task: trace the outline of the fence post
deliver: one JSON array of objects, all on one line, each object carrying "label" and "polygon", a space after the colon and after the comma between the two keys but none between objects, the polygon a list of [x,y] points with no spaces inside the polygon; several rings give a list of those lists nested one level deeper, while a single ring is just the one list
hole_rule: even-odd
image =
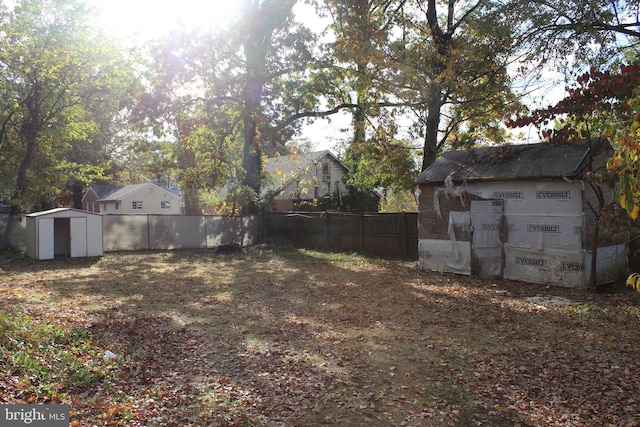
[{"label": "fence post", "polygon": [[290,217],[292,218],[291,237],[292,244],[297,247],[296,234],[297,236],[298,221],[298,217],[294,215],[294,216]]},{"label": "fence post", "polygon": [[403,254],[404,256],[408,256],[408,243],[409,245],[408,238],[409,235],[407,227],[406,213],[403,210],[402,215],[402,241],[404,242],[403,247]]},{"label": "fence post", "polygon": [[365,248],[365,234],[364,217],[364,213],[363,211],[360,215],[360,244],[361,248],[360,252],[364,254]]},{"label": "fence post", "polygon": [[325,212],[326,217],[325,224],[325,231],[324,235],[325,239],[325,243],[324,247],[328,249],[330,245],[330,220],[330,216],[329,212]]},{"label": "fence post", "polygon": [[207,219],[205,215],[201,215],[201,218],[203,222],[204,240],[204,248],[207,249],[209,248],[208,236],[207,227]]},{"label": "fence post", "polygon": [[147,237],[148,235],[147,244],[147,250],[150,250],[151,248],[151,233],[150,218],[150,214],[147,214]]}]

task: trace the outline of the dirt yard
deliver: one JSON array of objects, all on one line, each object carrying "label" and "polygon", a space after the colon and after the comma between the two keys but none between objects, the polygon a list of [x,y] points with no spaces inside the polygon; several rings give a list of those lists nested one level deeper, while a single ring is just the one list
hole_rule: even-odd
[{"label": "dirt yard", "polygon": [[[420,271],[407,262],[386,261],[360,256],[261,246],[230,254],[201,251],[110,253],[100,259],[35,262],[12,253],[0,253],[0,373],[0,403],[62,402],[72,406],[72,426],[547,426],[632,426],[640,424],[640,295],[620,284],[602,293],[553,288],[516,282],[475,280],[466,277]],[[112,359],[102,357],[108,351],[118,356]],[[15,356],[27,348],[29,357]]]}]

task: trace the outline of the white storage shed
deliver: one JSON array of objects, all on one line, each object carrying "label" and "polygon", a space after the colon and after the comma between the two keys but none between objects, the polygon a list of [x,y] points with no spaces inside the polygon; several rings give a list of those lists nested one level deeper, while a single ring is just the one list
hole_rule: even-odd
[{"label": "white storage shed", "polygon": [[41,260],[52,259],[56,256],[85,257],[103,256],[103,238],[102,215],[79,210],[64,208],[59,208],[26,215],[27,255],[35,259]]}]

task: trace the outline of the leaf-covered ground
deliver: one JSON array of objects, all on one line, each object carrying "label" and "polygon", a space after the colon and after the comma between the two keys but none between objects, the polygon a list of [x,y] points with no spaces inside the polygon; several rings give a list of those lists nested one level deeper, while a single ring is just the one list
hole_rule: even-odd
[{"label": "leaf-covered ground", "polygon": [[[505,281],[490,281],[420,271],[407,264],[364,257],[267,246],[232,254],[198,251],[111,253],[100,259],[35,262],[10,253],[0,253],[0,333],[0,402],[60,402],[72,405],[72,426],[114,425],[133,426],[475,426],[632,426],[640,423],[640,296],[621,285],[604,294]],[[114,360],[103,359],[106,350],[118,355]]]}]

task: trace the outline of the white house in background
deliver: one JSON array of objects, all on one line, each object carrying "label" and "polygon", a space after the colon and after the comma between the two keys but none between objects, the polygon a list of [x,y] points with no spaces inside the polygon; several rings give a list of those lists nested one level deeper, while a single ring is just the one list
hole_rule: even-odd
[{"label": "white house in background", "polygon": [[292,210],[295,201],[316,199],[329,195],[339,196],[348,194],[344,179],[348,171],[347,167],[330,151],[326,150],[318,152],[302,153],[268,158],[265,164],[265,170],[271,178],[271,182],[263,188],[263,196],[272,201],[274,210],[284,211]]},{"label": "white house in background", "polygon": [[155,184],[149,182],[147,183],[124,186],[104,185],[92,185],[85,194],[82,200],[82,206],[85,211],[107,214],[146,214],[177,215],[182,214],[182,198],[174,193]]}]

